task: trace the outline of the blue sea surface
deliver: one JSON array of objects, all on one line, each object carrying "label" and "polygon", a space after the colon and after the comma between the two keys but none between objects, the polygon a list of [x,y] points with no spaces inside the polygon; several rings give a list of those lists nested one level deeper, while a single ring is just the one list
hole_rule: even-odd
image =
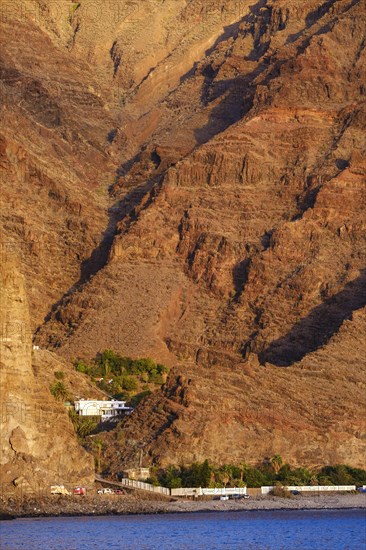
[{"label": "blue sea surface", "polygon": [[103,550],[111,549],[134,550],[203,550],[230,549],[269,550],[366,550],[366,516],[363,510],[338,510],[330,511],[321,510],[317,511],[253,511],[168,514],[162,515],[132,515],[92,517],[20,519],[0,522],[0,550]]}]

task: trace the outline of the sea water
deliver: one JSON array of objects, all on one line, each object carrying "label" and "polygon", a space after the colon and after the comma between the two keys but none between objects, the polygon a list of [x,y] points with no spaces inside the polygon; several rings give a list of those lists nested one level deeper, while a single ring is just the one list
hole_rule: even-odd
[{"label": "sea water", "polygon": [[156,515],[131,515],[92,517],[77,517],[22,519],[0,522],[0,548],[6,550],[24,549],[29,550],[104,550],[111,549],[134,550],[202,550],[229,549],[266,550],[366,550],[366,521],[365,510],[336,510],[330,511],[320,510],[318,511],[250,511],[228,512],[187,513]]}]

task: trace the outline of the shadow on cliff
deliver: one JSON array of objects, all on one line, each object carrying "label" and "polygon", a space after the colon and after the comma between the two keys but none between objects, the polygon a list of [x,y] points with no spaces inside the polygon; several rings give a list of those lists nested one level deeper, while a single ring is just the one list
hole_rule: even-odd
[{"label": "shadow on cliff", "polygon": [[99,244],[93,251],[89,258],[82,262],[80,270],[80,277],[75,286],[78,286],[84,283],[106,265],[117,229],[117,224],[125,219],[134,209],[140,202],[143,196],[151,191],[154,182],[149,181],[129,191],[122,200],[117,202],[109,208],[108,213],[109,218],[107,227],[103,234],[102,240]]},{"label": "shadow on cliff", "polygon": [[[326,15],[330,13],[332,8],[337,2],[337,0],[328,0],[311,12],[306,16],[305,21],[305,27],[296,33],[289,35],[286,41],[286,45],[294,42],[301,37],[303,37],[308,29],[309,29],[321,19]],[[344,7],[341,13],[345,13],[346,12],[359,2],[359,0],[351,0],[349,4]],[[326,30],[326,29],[330,30],[332,26],[331,22],[327,23],[320,31],[316,32],[315,35],[320,34]],[[334,16],[339,16],[339,13]]]},{"label": "shadow on cliff", "polygon": [[[224,31],[216,40],[212,46],[205,51],[204,57],[210,56],[217,49],[219,45],[227,40],[232,37],[239,34],[240,30],[240,26],[244,23],[249,23],[254,24],[255,18],[259,13],[260,9],[266,5],[267,0],[260,0],[254,5],[249,8],[249,14],[232,24],[228,25],[224,27]],[[195,62],[190,70],[183,75],[180,79],[180,83],[182,83],[189,78],[195,75],[198,66],[198,62]],[[210,74],[212,75],[207,75],[208,78],[213,78],[218,73],[214,71]],[[238,6],[239,10],[241,8]]]},{"label": "shadow on cliff", "polygon": [[56,311],[83,285],[87,282],[97,273],[107,265],[112,245],[117,232],[117,224],[123,221],[127,216],[132,215],[134,210],[140,203],[143,197],[152,190],[155,183],[152,179],[148,181],[128,192],[122,200],[118,201],[111,206],[108,211],[108,215],[109,219],[107,227],[99,244],[92,252],[90,256],[82,262],[80,269],[80,274],[79,278],[52,307],[44,320],[43,325],[36,330],[36,336],[45,324],[50,321]]},{"label": "shadow on cliff", "polygon": [[[271,80],[279,76],[281,67],[289,59],[272,57],[266,54],[270,45],[270,40],[261,43],[261,38],[270,22],[270,11],[265,12],[260,20],[260,9],[267,5],[266,0],[261,0],[249,8],[249,13],[237,23],[226,28],[213,47],[206,51],[206,56],[210,55],[220,43],[241,32],[241,25],[246,25],[246,32],[252,33],[254,43],[252,51],[245,57],[247,61],[257,62],[257,66],[252,72],[245,75],[239,75],[231,79],[217,81],[216,78],[221,67],[215,69],[209,64],[201,70],[205,80],[202,86],[201,101],[204,106],[209,106],[211,102],[217,101],[210,114],[208,123],[195,130],[195,136],[198,144],[205,143],[217,134],[222,132],[245,116],[253,106],[254,98],[259,85],[267,86]],[[313,35],[306,36],[306,31],[330,12],[336,0],[328,0],[306,17],[305,27],[295,34],[289,36],[286,43],[288,44],[302,38],[297,48],[296,56],[301,55],[309,45]],[[333,24],[331,20],[315,31],[314,35],[320,35],[331,30]],[[348,10],[356,4],[359,0],[351,0],[342,13]],[[196,64],[181,80],[193,75],[197,68]],[[264,72],[263,79],[258,82],[258,77]],[[285,28],[280,26],[279,31]]]},{"label": "shadow on cliff", "polygon": [[251,263],[251,258],[247,258],[235,265],[232,272],[235,291],[234,302],[238,300],[248,279],[248,274]]},{"label": "shadow on cliff", "polygon": [[[201,92],[201,101],[204,108],[221,97],[220,103],[212,109],[208,123],[202,127],[195,130],[195,137],[199,145],[204,143],[242,118],[252,107],[252,98],[255,90],[247,101],[243,92],[248,89],[248,83],[261,73],[265,66],[260,66],[249,75],[215,82],[219,69],[213,69],[210,64],[202,69],[204,80]],[[266,5],[267,0],[260,0],[249,8],[249,13],[238,21],[225,27],[224,31],[210,48],[205,53],[205,57],[209,56],[224,42],[230,38],[237,36],[241,31],[240,27],[244,24],[253,26],[262,7]],[[259,60],[266,50],[269,44],[259,45],[258,39],[256,39],[253,50],[249,53],[248,60]],[[180,78],[180,83],[195,75],[199,64],[195,63],[191,69]]]},{"label": "shadow on cliff", "polygon": [[[145,178],[140,178],[140,183],[128,190],[122,199],[115,202],[108,210],[108,221],[107,226],[98,245],[93,250],[90,256],[81,262],[79,278],[50,309],[41,326],[36,329],[35,336],[39,335],[42,331],[44,326],[52,319],[60,308],[71,300],[72,295],[81,288],[95,275],[107,265],[114,240],[118,232],[118,224],[128,219],[133,221],[137,218],[136,210],[141,203],[144,203],[143,210],[150,204],[154,186],[160,182],[164,173],[156,173],[155,169],[159,167],[161,158],[153,151],[150,154],[149,159],[155,168],[151,173],[147,173]],[[115,186],[121,176],[125,175],[132,169],[134,165],[141,163],[141,153],[139,153],[124,163],[120,165],[115,174],[115,181],[109,188],[109,193],[111,198],[115,198],[118,191]],[[144,200],[148,194],[149,196],[148,200]],[[110,137],[113,133],[113,129],[109,135]]]},{"label": "shadow on cliff", "polygon": [[269,362],[280,367],[287,367],[300,360],[306,355],[317,350],[326,344],[339,329],[344,321],[352,317],[352,313],[366,305],[366,268],[359,277],[345,286],[343,290],[313,309],[308,316],[298,321],[286,335],[272,342],[259,356],[261,363]]},{"label": "shadow on cliff", "polygon": [[[211,111],[207,124],[195,130],[195,136],[198,144],[205,143],[217,134],[222,132],[245,116],[253,106],[254,98],[258,84],[254,82],[257,77],[269,68],[269,60],[263,57],[269,46],[269,41],[261,43],[259,37],[255,37],[255,27],[260,11],[266,4],[266,0],[261,0],[249,8],[249,13],[237,23],[227,28],[224,33],[216,42],[213,47],[206,51],[206,55],[210,55],[220,43],[236,33],[238,36],[240,32],[248,32],[248,30],[241,31],[240,26],[250,27],[254,40],[253,50],[246,56],[247,61],[258,62],[256,68],[249,73],[224,80],[215,80],[221,67],[214,70],[209,64],[203,69],[202,73],[205,79],[202,86],[201,99],[202,104],[207,107],[213,102],[218,101]],[[271,70],[260,83],[265,85],[270,80],[278,75],[280,66],[284,61],[276,61]]]}]

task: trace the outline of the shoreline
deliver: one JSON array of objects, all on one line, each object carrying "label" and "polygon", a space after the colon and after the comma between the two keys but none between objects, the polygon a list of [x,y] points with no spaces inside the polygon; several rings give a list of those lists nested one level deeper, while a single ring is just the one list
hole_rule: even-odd
[{"label": "shoreline", "polygon": [[329,511],[340,510],[366,510],[366,494],[355,494],[347,495],[340,494],[336,495],[297,496],[290,499],[278,497],[256,497],[243,501],[218,501],[214,500],[204,501],[152,501],[115,495],[109,498],[92,496],[81,499],[65,497],[48,498],[41,501],[29,499],[21,501],[2,501],[0,512],[0,521],[5,521],[13,519],[69,517],[93,517],[127,515],[155,515],[191,513],[261,511],[286,511],[325,510]]}]

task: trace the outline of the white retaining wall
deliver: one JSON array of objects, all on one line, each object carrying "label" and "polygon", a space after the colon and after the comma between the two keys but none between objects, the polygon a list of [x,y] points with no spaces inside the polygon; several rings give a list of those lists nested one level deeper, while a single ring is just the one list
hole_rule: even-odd
[{"label": "white retaining wall", "polygon": [[208,496],[212,496],[231,495],[236,494],[243,495],[247,493],[247,487],[241,488],[181,488],[171,489],[171,496],[201,496],[203,495]]},{"label": "white retaining wall", "polygon": [[168,495],[170,495],[170,489],[168,488],[158,486],[154,486],[150,484],[143,482],[135,480],[126,479],[122,479],[120,483],[120,485],[124,485],[123,486],[146,491],[158,493]]},{"label": "white retaining wall", "polygon": [[[344,485],[340,486],[285,486],[290,491],[295,490],[301,492],[318,492],[341,491],[351,491],[356,489],[356,485]],[[272,486],[261,486],[261,494],[268,494],[274,487]]]},{"label": "white retaining wall", "polygon": [[[118,485],[151,492],[180,497],[197,496],[218,496],[227,495],[227,496],[235,494],[239,495],[243,495],[247,494],[247,487],[237,488],[181,488],[171,489],[164,487],[156,486],[140,481],[128,479],[123,479],[118,483],[109,482],[108,480],[104,480],[101,476],[96,476],[96,480],[114,485]],[[287,489],[291,491],[308,492],[332,492],[351,491],[356,490],[356,485],[341,485],[339,486],[287,486]],[[274,487],[272,486],[261,486],[261,494],[268,494]]]}]

